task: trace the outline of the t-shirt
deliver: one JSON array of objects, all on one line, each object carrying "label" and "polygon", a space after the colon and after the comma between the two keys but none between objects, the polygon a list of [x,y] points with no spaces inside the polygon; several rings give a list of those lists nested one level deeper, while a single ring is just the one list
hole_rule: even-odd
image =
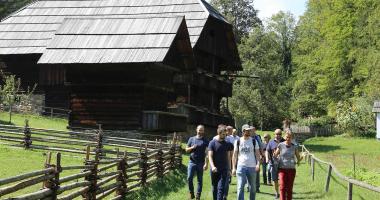
[{"label": "t-shirt", "polygon": [[278,149],[280,150],[279,162],[279,166],[280,168],[289,169],[294,169],[295,167],[296,162],[295,161],[295,154],[296,148],[297,148],[295,144],[291,143],[291,145],[286,145],[285,142],[283,142],[278,145]]},{"label": "t-shirt", "polygon": [[266,151],[268,151],[269,157],[269,163],[272,163],[272,158],[276,163],[276,160],[272,157],[274,156],[272,156],[276,149],[279,143],[285,141],[282,137],[280,141],[281,142],[278,142],[274,139],[270,140],[268,144],[267,143]]},{"label": "t-shirt", "polygon": [[[255,150],[257,150],[260,148],[259,147],[256,140],[256,145],[253,144],[253,140],[251,137],[245,140],[243,137],[239,139],[240,140],[238,156],[238,161],[237,166],[251,167],[255,167],[257,163],[256,164],[255,154]],[[234,144],[234,147],[237,152],[237,140]]]},{"label": "t-shirt", "polygon": [[236,135],[237,136],[230,135],[226,137],[228,138],[227,139],[231,144],[235,144],[235,143],[240,137]]},{"label": "t-shirt", "polygon": [[213,157],[212,157],[215,167],[220,171],[227,170],[229,166],[228,163],[228,153],[233,150],[233,146],[231,143],[224,141],[212,140],[209,144],[208,149],[213,152]]},{"label": "t-shirt", "polygon": [[209,141],[203,137],[201,138],[199,138],[196,136],[189,138],[187,145],[189,147],[196,145],[196,148],[191,151],[190,160],[192,162],[196,164],[200,164],[205,162],[206,150],[209,144]]}]

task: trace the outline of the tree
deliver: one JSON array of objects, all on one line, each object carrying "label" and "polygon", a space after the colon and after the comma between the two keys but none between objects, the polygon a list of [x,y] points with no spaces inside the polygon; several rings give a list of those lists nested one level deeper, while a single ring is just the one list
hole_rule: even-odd
[{"label": "tree", "polygon": [[232,23],[236,40],[239,44],[243,37],[248,36],[249,32],[255,27],[262,26],[262,21],[258,18],[257,13],[258,11],[254,9],[253,4],[253,0],[211,0],[211,4],[223,15],[225,16],[230,23]]},{"label": "tree", "polygon": [[36,83],[32,89],[28,87],[26,92],[22,91],[21,86],[21,80],[19,77],[18,79],[13,75],[3,75],[4,84],[2,87],[0,84],[0,99],[1,103],[7,106],[8,106],[9,112],[9,123],[13,122],[12,121],[12,112],[13,106],[17,103],[18,103],[22,106],[26,106],[28,103],[30,99],[31,95],[34,91],[36,87]]},{"label": "tree", "polygon": [[0,19],[4,18],[5,17],[23,6],[24,6],[28,3],[33,2],[30,0],[1,0],[0,7]]}]

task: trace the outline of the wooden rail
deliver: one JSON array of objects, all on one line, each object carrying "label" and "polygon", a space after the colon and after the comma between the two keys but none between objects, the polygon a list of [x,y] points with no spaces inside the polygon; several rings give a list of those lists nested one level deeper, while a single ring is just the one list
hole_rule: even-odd
[{"label": "wooden rail", "polygon": [[[100,161],[101,153],[98,146],[92,147],[96,149],[92,151],[90,146],[86,146],[85,159],[84,165],[72,166],[61,166],[61,153],[56,153],[56,163],[51,163],[52,154],[48,151],[45,163],[45,169],[40,170],[4,179],[0,179],[0,198],[5,196],[9,199],[22,199],[26,200],[45,199],[72,199],[81,196],[85,199],[89,199],[93,200],[106,198],[111,199],[124,199],[130,194],[142,187],[144,187],[156,179],[161,179],[166,174],[182,165],[181,151],[178,136],[174,135],[170,148],[167,150],[163,143],[157,141],[153,151],[149,151],[148,145],[148,141],[139,147],[138,156],[129,157],[129,153],[124,150],[123,155],[119,155],[115,158],[106,162]],[[42,182],[44,184],[41,190],[20,196],[15,193],[23,189]],[[84,171],[61,177],[62,172],[64,172],[81,169]],[[167,154],[165,158],[162,155]],[[113,193],[114,197],[110,197]],[[95,154],[90,153],[95,152]]]},{"label": "wooden rail", "polygon": [[315,175],[315,162],[318,162],[324,164],[328,166],[328,171],[325,184],[325,192],[329,192],[330,180],[331,180],[332,172],[334,172],[337,177],[342,180],[348,182],[347,199],[348,200],[352,200],[353,190],[353,185],[355,185],[368,190],[375,192],[380,193],[380,187],[376,187],[366,183],[345,176],[340,173],[336,167],[332,163],[324,161],[318,158],[307,149],[304,145],[300,145],[302,149],[303,154],[304,154],[306,159],[304,160],[310,165],[311,169],[311,177],[312,181],[314,181]]}]

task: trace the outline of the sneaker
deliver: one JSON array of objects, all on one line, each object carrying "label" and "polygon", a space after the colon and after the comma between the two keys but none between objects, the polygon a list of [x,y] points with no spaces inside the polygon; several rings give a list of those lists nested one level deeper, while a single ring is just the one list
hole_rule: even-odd
[{"label": "sneaker", "polygon": [[202,195],[198,194],[197,194],[195,198],[196,200],[200,200],[200,196]]},{"label": "sneaker", "polygon": [[260,193],[260,190],[258,189],[256,189],[256,193]]},{"label": "sneaker", "polygon": [[194,193],[189,193],[189,199],[194,199],[195,198]]},{"label": "sneaker", "polygon": [[273,199],[279,199],[279,194],[275,194],[275,198]]}]

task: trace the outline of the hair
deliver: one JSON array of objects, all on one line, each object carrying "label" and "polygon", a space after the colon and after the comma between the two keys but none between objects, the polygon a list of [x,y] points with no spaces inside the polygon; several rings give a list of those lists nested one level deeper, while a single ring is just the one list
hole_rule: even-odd
[{"label": "hair", "polygon": [[266,133],[265,135],[264,133],[264,138],[267,137],[268,139],[272,139],[271,138],[270,134]]},{"label": "hair", "polygon": [[223,124],[219,124],[218,127],[218,128],[222,127],[226,127],[227,126]]},{"label": "hair", "polygon": [[203,126],[205,125],[199,124],[196,129],[202,128],[206,128]]},{"label": "hair", "polygon": [[226,128],[224,127],[218,127],[217,132],[218,135],[222,134],[221,133],[226,131]]},{"label": "hair", "polygon": [[287,129],[285,133],[285,134],[291,136],[289,137],[293,138],[293,134],[290,129]]},{"label": "hair", "polygon": [[283,133],[282,132],[282,130],[280,129],[276,129],[274,132],[274,133],[279,132]]},{"label": "hair", "polygon": [[229,130],[230,130],[234,128],[231,126],[226,126],[226,129]]},{"label": "hair", "polygon": [[236,133],[237,131],[237,129],[233,129],[233,133]]}]

